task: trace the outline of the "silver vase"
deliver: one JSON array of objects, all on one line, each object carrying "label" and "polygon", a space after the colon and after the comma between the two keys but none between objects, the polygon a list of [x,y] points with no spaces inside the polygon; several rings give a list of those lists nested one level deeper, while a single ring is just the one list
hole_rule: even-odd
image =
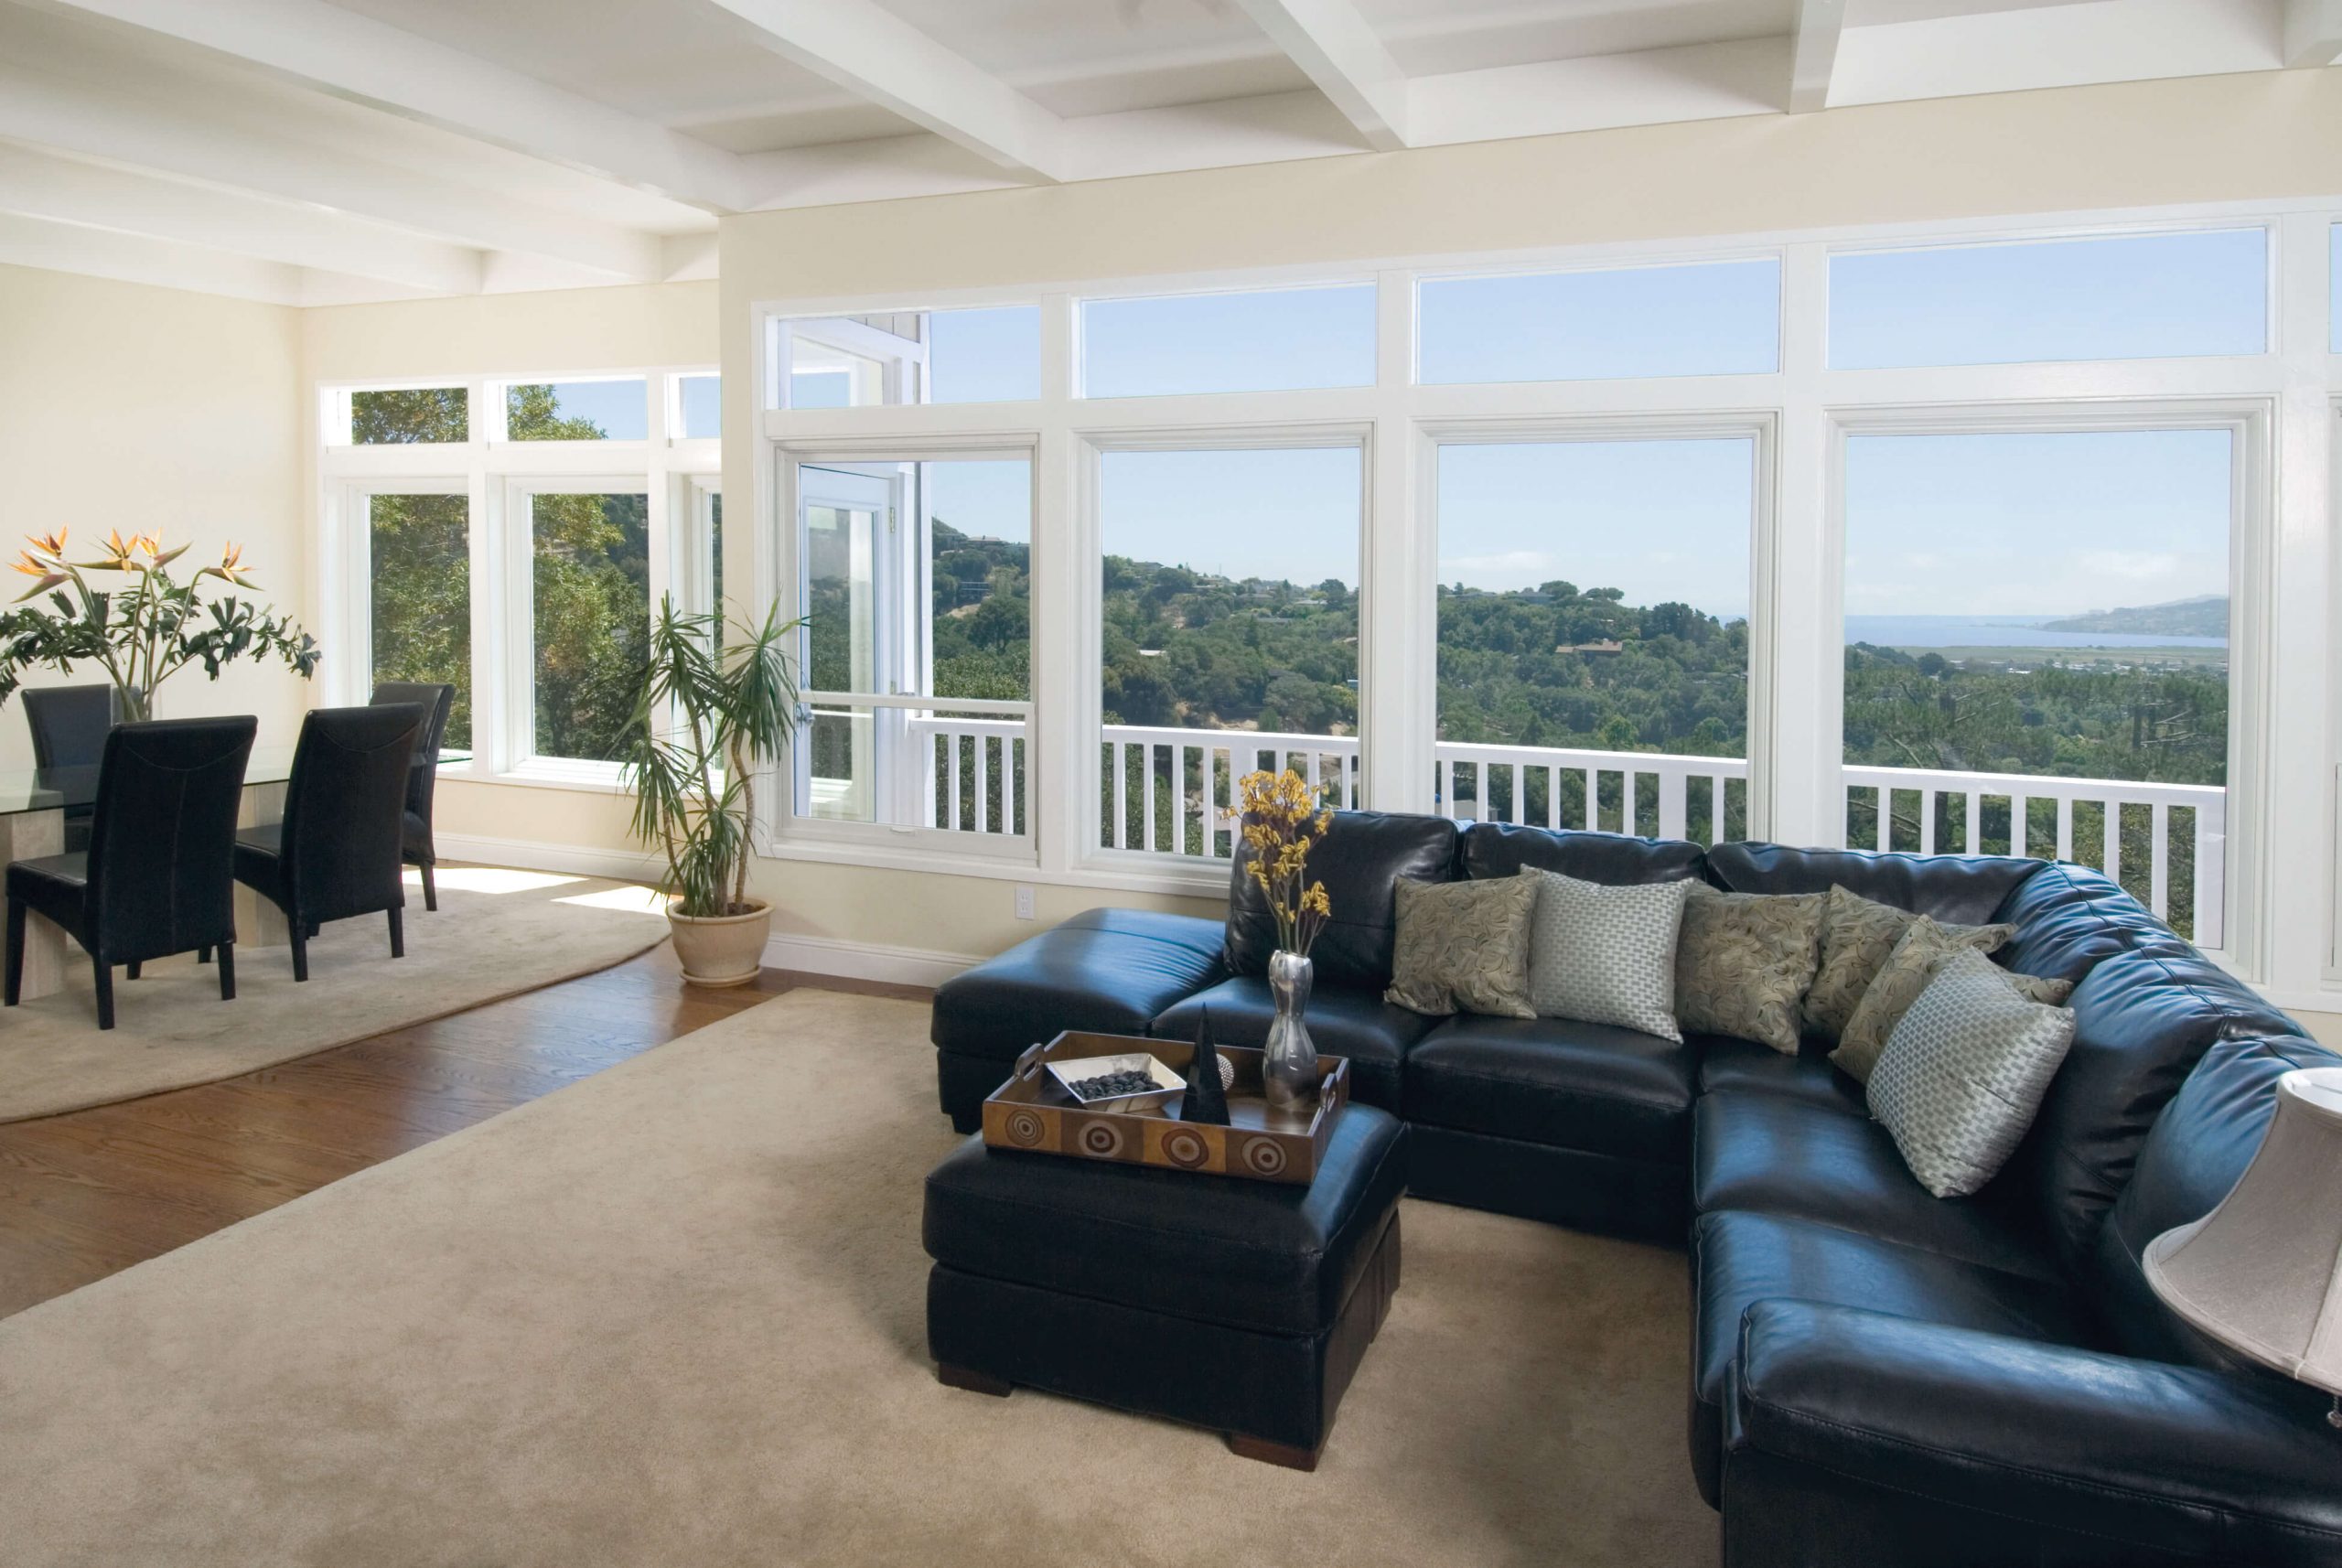
[{"label": "silver vase", "polygon": [[1267,975],[1276,1011],[1266,1042],[1262,1068],[1265,1098],[1273,1108],[1283,1111],[1305,1111],[1313,1103],[1318,1081],[1317,1054],[1303,1016],[1311,989],[1314,971],[1310,958],[1280,949],[1269,959]]}]

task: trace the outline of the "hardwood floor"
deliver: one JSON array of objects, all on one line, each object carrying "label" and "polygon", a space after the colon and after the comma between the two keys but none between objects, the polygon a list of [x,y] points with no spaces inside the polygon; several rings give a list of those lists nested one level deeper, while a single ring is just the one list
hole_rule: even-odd
[{"label": "hardwood floor", "polygon": [[768,970],[753,986],[705,992],[682,985],[671,948],[664,947],[607,971],[211,1085],[0,1127],[0,1316],[16,1313],[276,1206],[314,1188],[514,1107],[801,984],[926,998],[923,988],[864,984]]}]

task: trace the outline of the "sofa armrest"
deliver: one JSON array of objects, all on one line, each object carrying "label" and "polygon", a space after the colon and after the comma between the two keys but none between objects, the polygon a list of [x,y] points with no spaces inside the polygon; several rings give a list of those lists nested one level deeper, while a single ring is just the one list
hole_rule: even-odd
[{"label": "sofa armrest", "polygon": [[2152,1362],[1811,1303],[1769,1299],[1747,1309],[1724,1407],[1726,1540],[1734,1539],[1735,1500],[1750,1517],[1729,1563],[1856,1561],[1871,1542],[1900,1538],[1908,1561],[1977,1563],[1999,1558],[2013,1541],[2032,1541],[2025,1561],[2069,1563],[2199,1558],[2224,1563],[2342,1563],[2342,1435],[2326,1425],[2323,1396],[2283,1380]]}]

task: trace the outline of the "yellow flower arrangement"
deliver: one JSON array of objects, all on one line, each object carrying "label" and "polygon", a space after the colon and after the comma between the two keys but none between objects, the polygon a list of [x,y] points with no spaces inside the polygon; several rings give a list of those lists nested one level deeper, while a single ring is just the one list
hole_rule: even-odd
[{"label": "yellow flower arrangement", "polygon": [[1313,845],[1325,835],[1331,815],[1305,779],[1291,770],[1276,773],[1257,769],[1238,780],[1239,805],[1226,813],[1237,821],[1247,854],[1245,871],[1262,890],[1277,925],[1279,948],[1305,957],[1330,914],[1330,902],[1323,883],[1306,881],[1306,859]]}]

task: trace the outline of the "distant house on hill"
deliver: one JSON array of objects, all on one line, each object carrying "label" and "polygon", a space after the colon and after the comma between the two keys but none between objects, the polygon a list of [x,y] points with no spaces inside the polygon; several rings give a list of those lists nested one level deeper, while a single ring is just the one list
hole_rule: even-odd
[{"label": "distant house on hill", "polygon": [[1619,640],[1604,639],[1589,642],[1556,645],[1555,652],[1560,653],[1572,653],[1583,655],[1615,655],[1623,652],[1623,645]]}]

